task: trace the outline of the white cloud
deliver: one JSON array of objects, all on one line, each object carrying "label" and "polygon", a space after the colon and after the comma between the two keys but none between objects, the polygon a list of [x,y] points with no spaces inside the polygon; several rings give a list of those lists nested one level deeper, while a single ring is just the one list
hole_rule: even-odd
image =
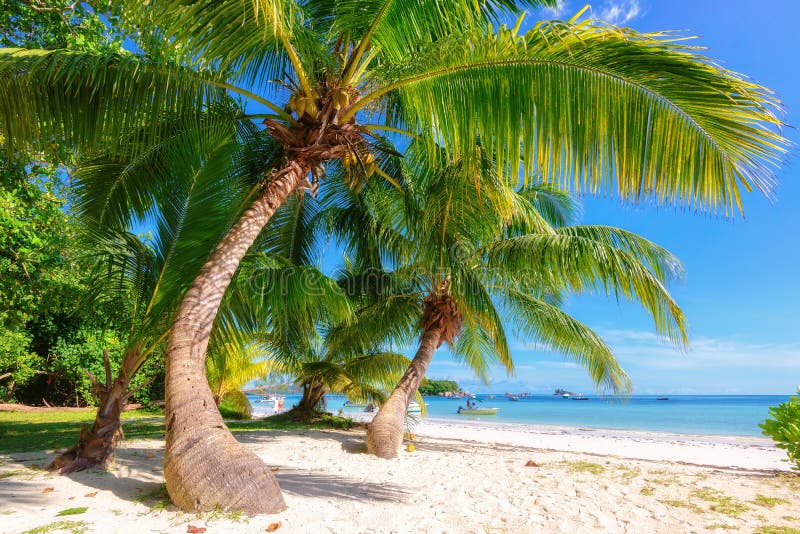
[{"label": "white cloud", "polygon": [[622,25],[639,16],[642,12],[639,0],[606,0],[596,12],[596,18],[614,25]]},{"label": "white cloud", "polygon": [[707,337],[691,338],[689,351],[681,352],[664,342],[653,333],[644,331],[618,330],[602,330],[598,332],[612,347],[624,366],[634,366],[650,369],[679,369],[732,368],[793,369],[800,368],[800,343],[760,343],[746,342],[734,339],[718,339]]}]

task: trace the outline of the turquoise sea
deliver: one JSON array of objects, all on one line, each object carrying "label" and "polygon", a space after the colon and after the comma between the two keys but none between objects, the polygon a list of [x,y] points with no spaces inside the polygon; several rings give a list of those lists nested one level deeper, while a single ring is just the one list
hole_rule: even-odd
[{"label": "turquoise sea", "polygon": [[[787,401],[789,396],[670,395],[667,401],[658,401],[656,396],[633,396],[623,400],[608,397],[588,396],[590,400],[580,401],[549,395],[520,396],[518,401],[510,401],[501,394],[491,395],[477,395],[477,402],[482,407],[500,407],[498,414],[493,416],[463,416],[456,413],[458,407],[465,404],[465,400],[434,397],[425,397],[429,418],[438,420],[495,422],[605,429],[651,431],[684,434],[754,436],[762,435],[758,425],[767,417],[769,407]],[[342,407],[347,398],[337,396],[327,396],[327,409],[335,414]],[[286,395],[284,407],[289,408],[300,399],[299,395]],[[253,402],[254,414],[264,413],[266,409]],[[345,408],[344,415],[357,411]]]}]

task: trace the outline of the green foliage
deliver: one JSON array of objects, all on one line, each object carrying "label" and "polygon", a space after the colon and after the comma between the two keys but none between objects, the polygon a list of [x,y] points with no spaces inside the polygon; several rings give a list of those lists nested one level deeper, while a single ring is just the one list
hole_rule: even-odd
[{"label": "green foliage", "polygon": [[244,393],[238,389],[227,393],[223,396],[218,408],[224,419],[247,420],[252,418],[252,410],[249,401]]},{"label": "green foliage", "polygon": [[447,380],[433,380],[425,378],[420,385],[419,392],[422,395],[438,395],[445,392],[460,392],[461,390],[459,385],[455,381]]},{"label": "green foliage", "polygon": [[760,425],[764,435],[772,437],[778,447],[786,450],[790,462],[794,464],[793,469],[800,470],[800,388],[798,388],[798,395],[790,397],[788,401],[770,408],[770,418]]},{"label": "green foliage", "polygon": [[76,2],[69,0],[49,0],[45,2],[37,0],[5,0],[0,7],[0,47],[21,47],[50,49],[67,48],[84,51],[99,50],[122,50],[123,38],[119,31],[120,23],[119,14],[108,12],[111,2],[98,1]]}]

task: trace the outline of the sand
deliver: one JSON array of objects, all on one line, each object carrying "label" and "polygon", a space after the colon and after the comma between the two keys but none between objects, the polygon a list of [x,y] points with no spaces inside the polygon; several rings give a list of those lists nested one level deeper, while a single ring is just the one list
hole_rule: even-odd
[{"label": "sand", "polygon": [[[265,532],[269,524],[281,522],[278,533],[371,532],[725,532],[754,532],[766,526],[800,528],[800,477],[789,473],[783,452],[764,439],[674,435],[489,424],[459,424],[429,420],[415,428],[417,449],[389,462],[364,454],[363,431],[276,431],[239,434],[239,439],[275,468],[289,508],[278,515],[250,518],[219,512],[201,514],[181,513],[162,498],[162,440],[126,441],[119,450],[115,467],[111,472],[93,470],[62,478],[34,469],[48,462],[50,452],[0,455],[0,532],[16,532],[56,524],[77,532],[187,532],[189,526],[207,528],[206,532]],[[78,515],[57,516],[61,510],[88,507]]]}]

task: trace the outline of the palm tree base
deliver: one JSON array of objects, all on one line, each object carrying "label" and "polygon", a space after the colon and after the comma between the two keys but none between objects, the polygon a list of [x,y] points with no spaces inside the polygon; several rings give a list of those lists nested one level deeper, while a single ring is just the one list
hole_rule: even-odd
[{"label": "palm tree base", "polygon": [[251,516],[261,514],[276,514],[287,508],[276,478],[259,457],[239,444],[224,426],[203,430],[203,437],[191,443],[184,441],[167,446],[164,463],[164,474],[167,490],[173,503],[183,511],[204,512],[220,509],[224,511],[239,511]]}]

